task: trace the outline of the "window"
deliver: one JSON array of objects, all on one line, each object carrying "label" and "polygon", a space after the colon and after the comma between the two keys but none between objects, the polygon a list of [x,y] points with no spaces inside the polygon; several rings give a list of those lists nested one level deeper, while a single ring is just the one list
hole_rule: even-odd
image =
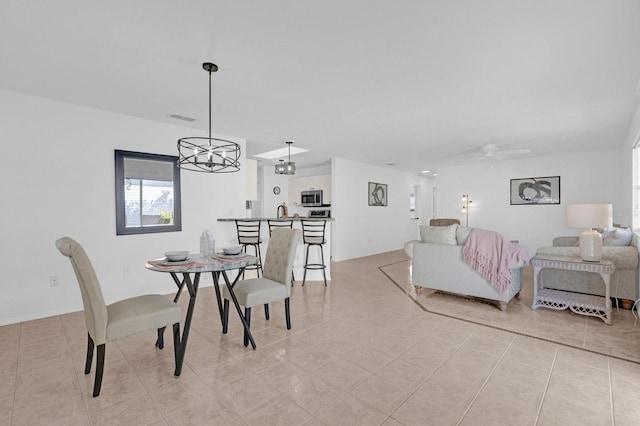
[{"label": "window", "polygon": [[178,156],[172,156],[115,150],[116,227],[117,235],[181,231],[180,170],[177,166]]}]

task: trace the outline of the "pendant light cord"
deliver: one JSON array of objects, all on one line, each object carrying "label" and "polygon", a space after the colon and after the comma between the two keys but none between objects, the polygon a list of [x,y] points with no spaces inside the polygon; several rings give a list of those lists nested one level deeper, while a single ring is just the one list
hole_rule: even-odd
[{"label": "pendant light cord", "polygon": [[211,69],[209,69],[209,128],[208,126],[209,134],[209,145],[211,148],[212,142],[211,140],[212,136],[212,97],[211,93],[212,91],[211,87],[212,73]]}]

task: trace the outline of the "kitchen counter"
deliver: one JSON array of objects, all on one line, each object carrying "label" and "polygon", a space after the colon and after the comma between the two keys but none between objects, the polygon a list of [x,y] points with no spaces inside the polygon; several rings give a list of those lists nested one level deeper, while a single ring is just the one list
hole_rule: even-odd
[{"label": "kitchen counter", "polygon": [[[326,271],[327,280],[331,280],[331,227],[331,222],[335,222],[335,218],[311,217],[293,217],[278,219],[274,217],[267,217],[263,218],[220,218],[216,220],[220,222],[234,223],[233,231],[227,224],[223,226],[235,235],[235,220],[251,220],[265,222],[269,220],[292,220],[294,228],[300,229],[302,224],[299,224],[301,220],[322,221],[328,222],[325,231],[325,237],[326,243],[323,247],[324,257],[326,264]],[[303,266],[305,262],[306,248],[301,237],[294,260],[294,273],[296,281],[301,282],[304,274]],[[269,239],[269,229],[266,223],[261,226],[261,237],[262,241],[261,248],[263,260],[267,250]],[[322,281],[323,279],[321,270],[307,270],[307,281]],[[309,263],[320,263],[320,253],[316,248],[312,248],[309,254]],[[251,249],[248,250],[251,254]]]},{"label": "kitchen counter", "polygon": [[232,222],[236,220],[257,220],[261,221],[276,220],[291,220],[295,221],[306,220],[315,220],[334,221],[334,218],[316,217],[305,217],[299,216],[301,217],[292,217],[282,218],[278,219],[273,217],[259,218],[220,218],[216,221],[223,222]]}]

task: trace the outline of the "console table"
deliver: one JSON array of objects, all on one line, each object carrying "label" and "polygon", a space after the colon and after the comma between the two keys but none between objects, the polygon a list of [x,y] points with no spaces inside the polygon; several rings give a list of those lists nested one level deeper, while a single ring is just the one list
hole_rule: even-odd
[{"label": "console table", "polygon": [[[538,307],[543,307],[560,310],[569,309],[578,314],[599,317],[607,324],[611,324],[610,278],[615,271],[615,267],[612,261],[604,260],[597,262],[587,262],[578,258],[544,255],[535,255],[530,262],[534,268],[534,294],[532,307],[533,311]],[[546,288],[540,276],[541,268],[550,268],[577,271],[583,271],[597,273],[602,277],[605,287],[605,297]]]}]

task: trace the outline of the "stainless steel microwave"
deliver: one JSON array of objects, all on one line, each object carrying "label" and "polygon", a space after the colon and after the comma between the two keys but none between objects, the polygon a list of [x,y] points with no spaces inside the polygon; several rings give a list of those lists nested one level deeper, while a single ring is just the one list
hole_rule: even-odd
[{"label": "stainless steel microwave", "polygon": [[308,190],[301,192],[301,203],[303,207],[319,207],[323,205],[323,190]]}]

